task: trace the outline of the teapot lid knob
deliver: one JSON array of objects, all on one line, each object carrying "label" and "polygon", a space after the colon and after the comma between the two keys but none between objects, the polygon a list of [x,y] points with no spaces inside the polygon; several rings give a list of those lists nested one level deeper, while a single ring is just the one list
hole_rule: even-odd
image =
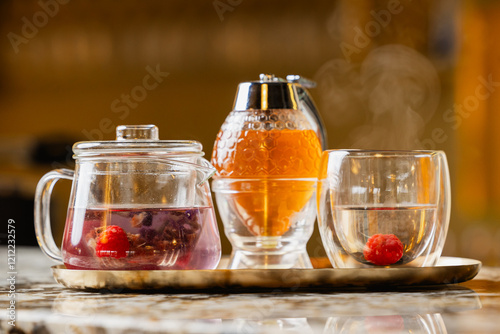
[{"label": "teapot lid knob", "polygon": [[118,141],[129,140],[159,140],[159,134],[158,127],[154,125],[121,125],[116,128],[116,138]]}]

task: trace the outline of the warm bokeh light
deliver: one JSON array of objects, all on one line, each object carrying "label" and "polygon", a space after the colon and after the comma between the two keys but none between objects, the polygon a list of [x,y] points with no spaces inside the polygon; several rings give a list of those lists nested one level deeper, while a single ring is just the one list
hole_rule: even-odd
[{"label": "warm bokeh light", "polygon": [[[477,258],[488,264],[500,264],[500,133],[500,64],[500,47],[496,41],[500,27],[500,3],[495,1],[451,0],[423,1],[399,0],[274,1],[263,3],[255,1],[234,1],[235,5],[217,7],[214,2],[187,2],[178,0],[167,2],[54,0],[43,6],[37,1],[4,1],[0,3],[0,128],[0,205],[4,219],[13,218],[25,232],[18,234],[18,244],[34,242],[32,203],[36,183],[45,172],[59,167],[72,168],[70,146],[78,140],[113,140],[116,126],[122,124],[157,124],[161,139],[193,139],[201,142],[209,159],[220,126],[230,111],[238,82],[257,80],[260,73],[273,73],[280,77],[297,74],[317,80],[318,86],[311,90],[328,131],[329,148],[440,149],[447,153],[452,179],[452,215],[445,255]],[[54,228],[60,240],[68,201],[69,183],[60,182],[54,195]],[[309,244],[310,256],[324,256],[319,235],[316,231]],[[227,254],[231,248],[226,240],[222,250]]]}]

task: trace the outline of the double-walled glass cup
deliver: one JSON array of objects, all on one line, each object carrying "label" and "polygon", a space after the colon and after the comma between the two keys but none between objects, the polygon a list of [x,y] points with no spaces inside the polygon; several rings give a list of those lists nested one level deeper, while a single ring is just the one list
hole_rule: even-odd
[{"label": "double-walled glass cup", "polygon": [[434,266],[441,255],[448,229],[450,214],[450,185],[447,161],[443,151],[377,151],[355,150],[330,150],[324,152],[321,161],[317,194],[318,216],[319,229],[326,252],[335,268],[384,266],[389,267],[408,266]]}]

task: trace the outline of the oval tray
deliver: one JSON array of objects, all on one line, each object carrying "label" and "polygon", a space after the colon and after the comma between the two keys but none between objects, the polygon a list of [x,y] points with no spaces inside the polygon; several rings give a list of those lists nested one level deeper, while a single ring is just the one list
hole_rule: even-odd
[{"label": "oval tray", "polygon": [[55,280],[68,288],[98,290],[104,289],[119,292],[125,290],[167,290],[171,292],[178,292],[206,290],[227,292],[236,291],[288,290],[287,291],[324,289],[331,290],[339,290],[349,288],[395,288],[399,287],[453,284],[462,282],[472,279],[478,272],[481,266],[481,262],[473,259],[446,257],[441,257],[436,267],[393,268],[327,269],[246,269],[232,270],[226,269],[204,270],[166,270],[144,271],[123,271],[73,270],[67,269],[62,265],[53,266],[52,269]]}]

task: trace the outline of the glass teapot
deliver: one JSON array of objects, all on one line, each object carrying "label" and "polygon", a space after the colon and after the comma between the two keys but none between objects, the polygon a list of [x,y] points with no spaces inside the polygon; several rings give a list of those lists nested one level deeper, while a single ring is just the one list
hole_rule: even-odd
[{"label": "glass teapot", "polygon": [[[63,262],[68,269],[125,270],[200,269],[214,269],[218,264],[221,254],[221,245],[208,180],[216,171],[203,156],[202,145],[195,141],[174,141],[158,140],[158,128],[153,125],[135,125],[131,126],[117,126],[117,141],[79,142],[72,146],[76,163],[75,171],[66,169],[53,170],[42,177],[37,186],[35,198],[35,230],[41,249],[52,259]],[[73,181],[61,251],[56,245],[52,237],[50,219],[50,197],[54,184],[61,178]]]}]

